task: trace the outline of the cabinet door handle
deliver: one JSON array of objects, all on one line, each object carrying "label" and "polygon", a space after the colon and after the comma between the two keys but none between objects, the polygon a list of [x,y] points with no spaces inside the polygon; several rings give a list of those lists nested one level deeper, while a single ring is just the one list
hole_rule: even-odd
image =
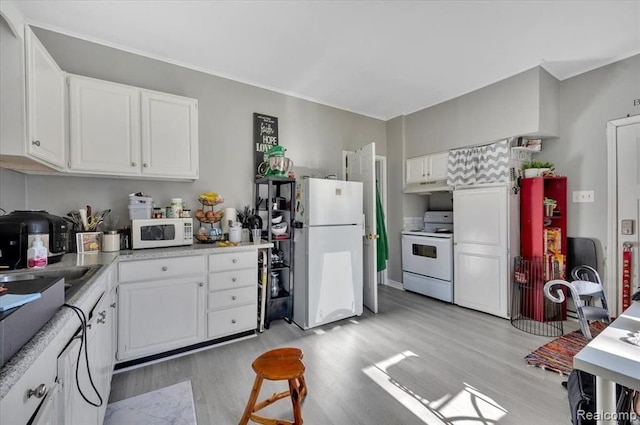
[{"label": "cabinet door handle", "polygon": [[232,296],[232,300],[234,300],[234,301],[238,298],[235,296],[236,295]]},{"label": "cabinet door handle", "polygon": [[232,261],[233,263],[237,263],[238,261],[238,260],[234,258]]},{"label": "cabinet door handle", "polygon": [[42,383],[34,389],[29,389],[27,395],[28,398],[32,397],[30,396],[35,396],[36,398],[40,398],[44,397],[47,392],[47,388],[45,384],[43,383]]},{"label": "cabinet door handle", "polygon": [[167,271],[168,269],[168,267],[167,266],[163,266],[162,269],[162,271]]},{"label": "cabinet door handle", "polygon": [[202,282],[200,282],[198,283],[199,287],[203,287],[204,285],[204,283]]},{"label": "cabinet door handle", "polygon": [[131,165],[132,167],[136,167],[137,165],[137,163],[136,162],[132,162]]},{"label": "cabinet door handle", "polygon": [[232,319],[231,322],[233,324],[237,323],[236,322],[236,319]]},{"label": "cabinet door handle", "polygon": [[112,308],[116,308],[116,304],[117,305],[115,302],[111,304],[110,307]]},{"label": "cabinet door handle", "polygon": [[236,282],[237,280],[236,276],[235,278],[234,276],[232,279],[232,282]]},{"label": "cabinet door handle", "polygon": [[36,140],[32,141],[32,144],[39,147],[41,144],[40,140]]},{"label": "cabinet door handle", "polygon": [[147,163],[143,163],[143,167],[146,168],[148,167],[148,164]]}]

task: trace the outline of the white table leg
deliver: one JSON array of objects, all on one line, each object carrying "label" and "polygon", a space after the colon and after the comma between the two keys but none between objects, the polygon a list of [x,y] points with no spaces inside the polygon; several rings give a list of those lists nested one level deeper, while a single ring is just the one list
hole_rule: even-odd
[{"label": "white table leg", "polygon": [[598,418],[597,423],[599,425],[617,425],[616,416],[616,386],[614,382],[608,380],[598,376],[596,376],[596,414]]}]

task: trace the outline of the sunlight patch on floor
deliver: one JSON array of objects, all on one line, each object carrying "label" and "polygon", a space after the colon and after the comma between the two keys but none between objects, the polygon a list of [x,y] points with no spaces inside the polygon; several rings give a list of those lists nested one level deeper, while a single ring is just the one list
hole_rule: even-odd
[{"label": "sunlight patch on floor", "polygon": [[364,368],[363,372],[395,399],[428,425],[449,424],[453,423],[457,425],[462,424],[495,423],[506,415],[507,411],[496,402],[467,383],[463,383],[464,387],[460,392],[453,396],[446,394],[439,399],[431,402],[390,377],[387,372],[390,367],[395,365],[410,357],[420,357],[410,351],[405,351],[368,367]]}]

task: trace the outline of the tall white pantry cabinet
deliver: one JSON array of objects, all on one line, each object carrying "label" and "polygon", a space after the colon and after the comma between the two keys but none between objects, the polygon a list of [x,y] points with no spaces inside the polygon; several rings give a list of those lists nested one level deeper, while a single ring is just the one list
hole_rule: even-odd
[{"label": "tall white pantry cabinet", "polygon": [[453,192],[454,230],[454,304],[506,318],[510,317],[510,286],[514,255],[519,255],[519,199],[507,185],[479,186],[458,189]]}]

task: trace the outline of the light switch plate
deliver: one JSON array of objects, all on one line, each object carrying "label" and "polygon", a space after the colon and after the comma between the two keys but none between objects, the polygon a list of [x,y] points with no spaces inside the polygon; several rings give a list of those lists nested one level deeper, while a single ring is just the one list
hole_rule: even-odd
[{"label": "light switch plate", "polygon": [[632,219],[625,219],[621,220],[621,234],[624,235],[633,235],[634,233],[634,220]]},{"label": "light switch plate", "polygon": [[594,191],[590,190],[591,191],[573,191],[572,194],[572,202],[575,203],[593,203],[594,201]]}]

